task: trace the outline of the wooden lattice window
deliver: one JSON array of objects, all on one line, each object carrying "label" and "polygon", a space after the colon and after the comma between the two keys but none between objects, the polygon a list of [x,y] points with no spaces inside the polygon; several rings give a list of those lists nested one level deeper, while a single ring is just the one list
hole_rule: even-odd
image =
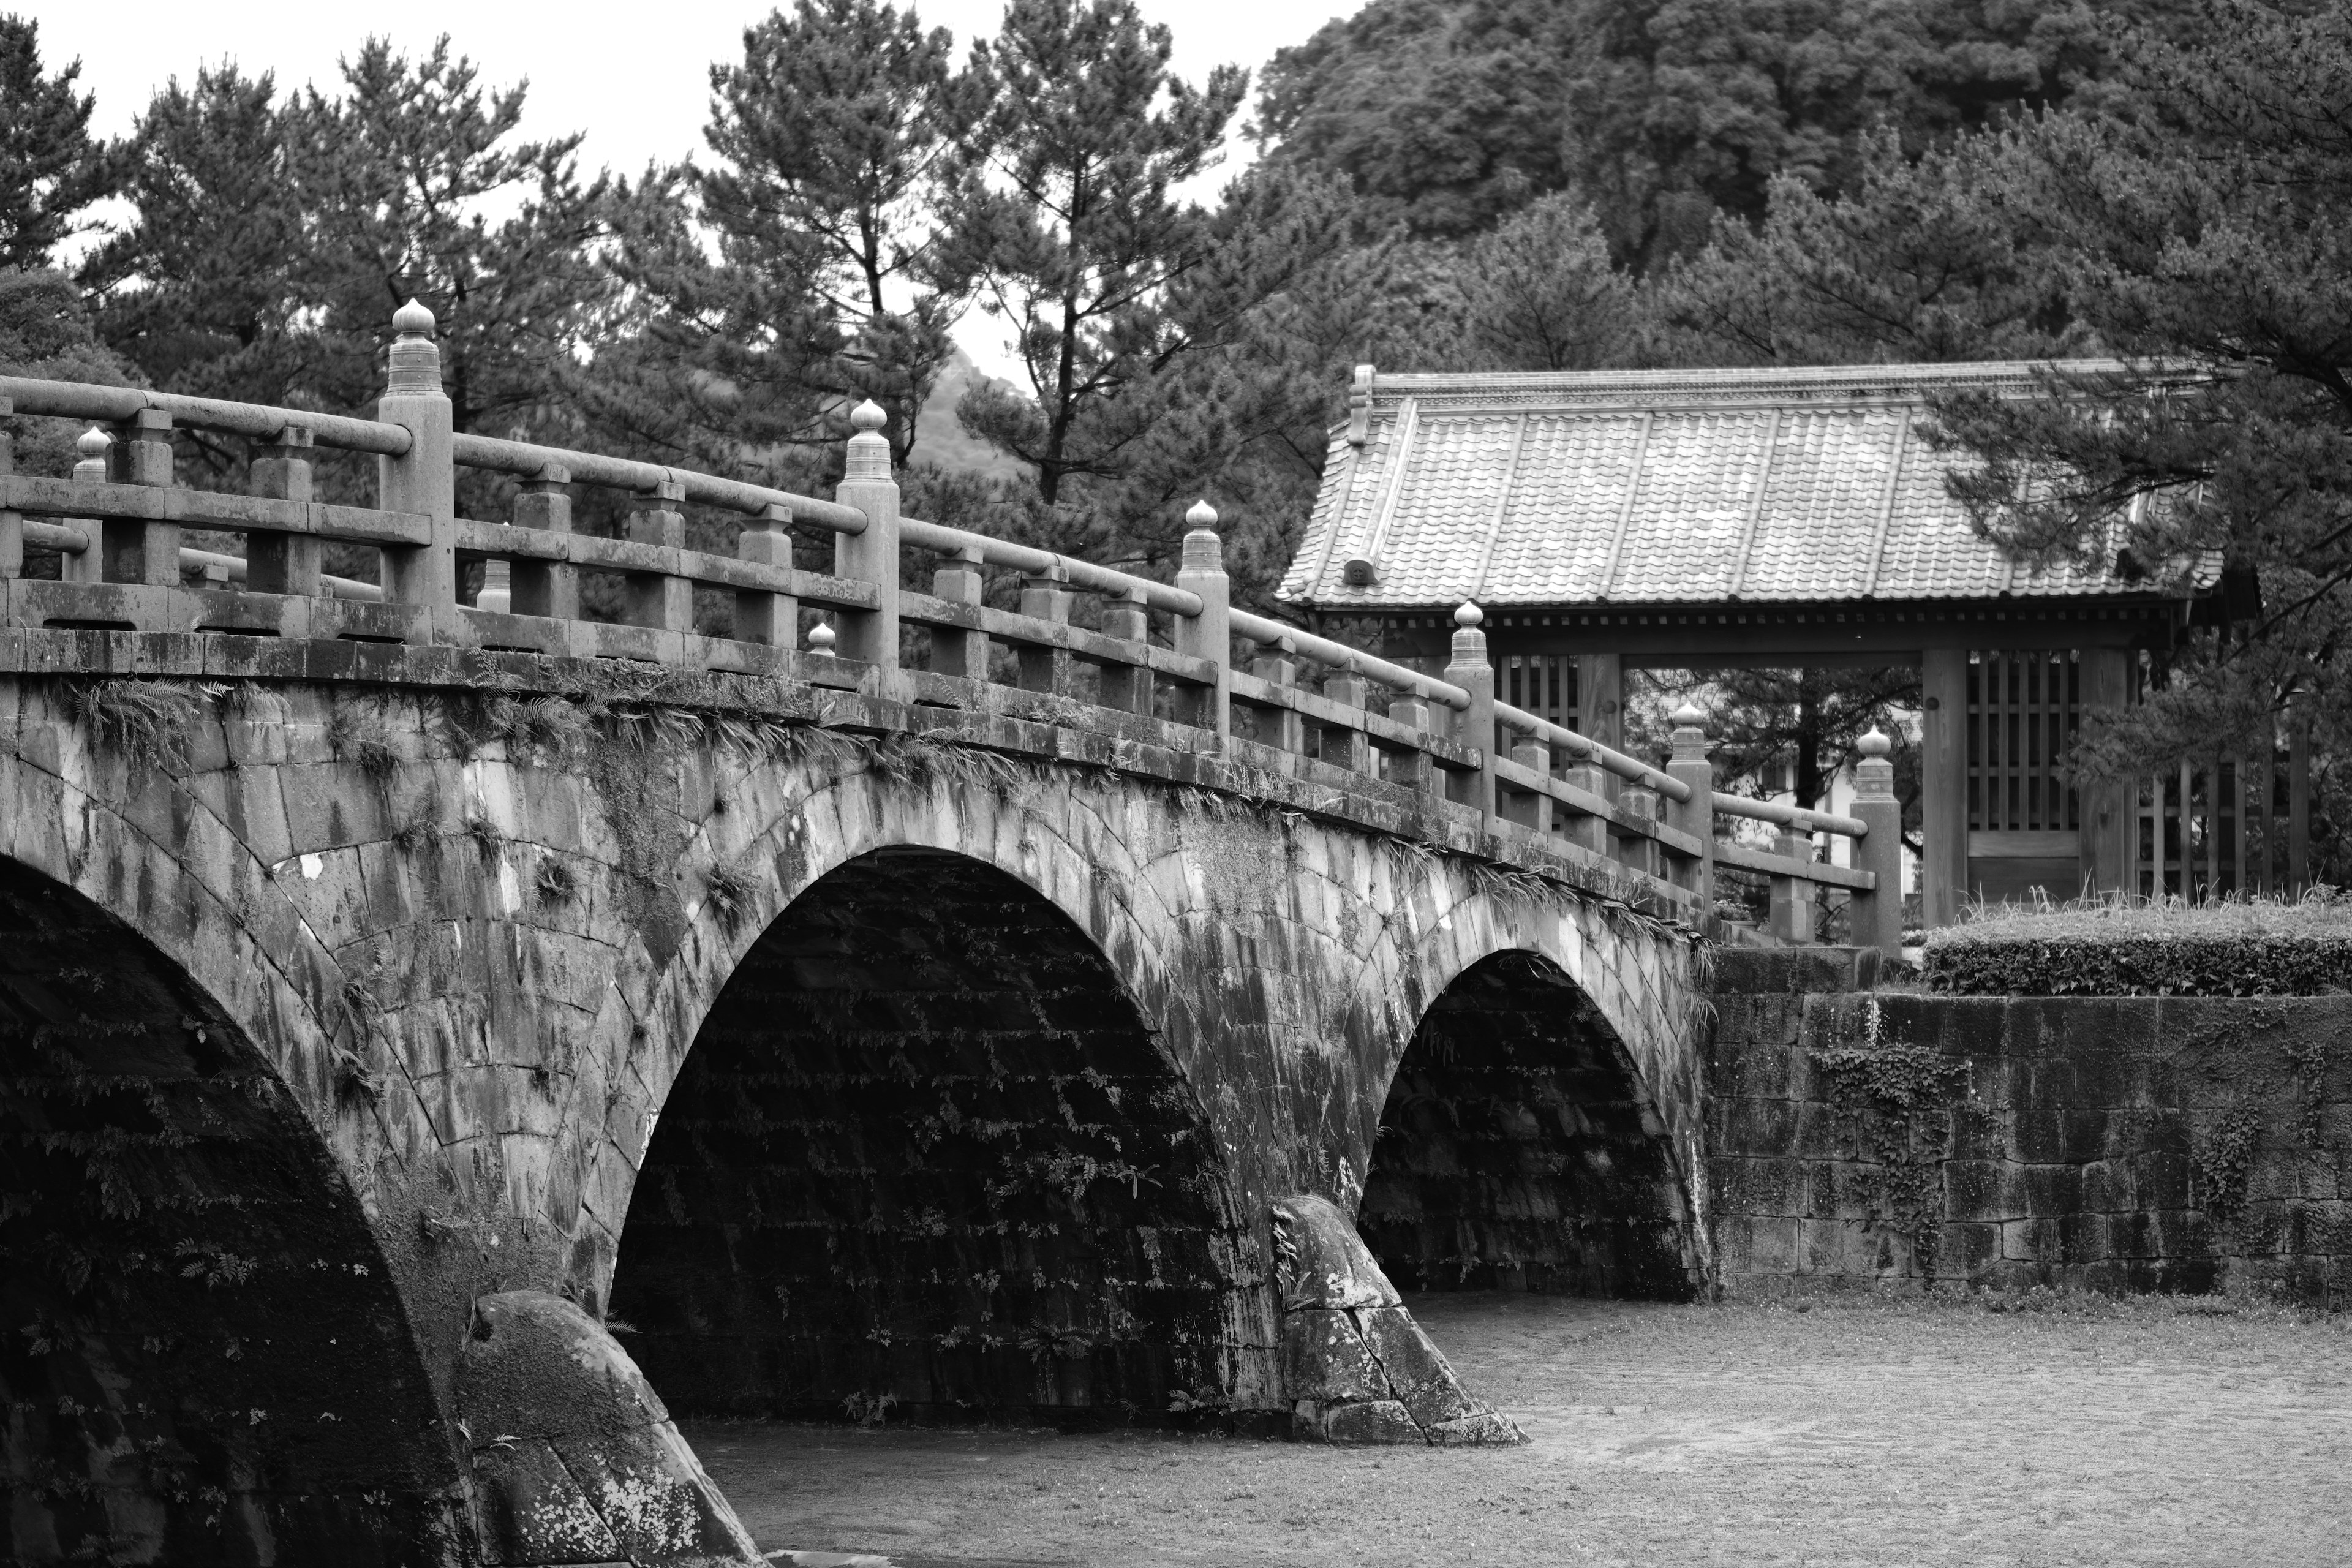
[{"label": "wooden lattice window", "polygon": [[1573,656],[1508,655],[1501,668],[1501,700],[1566,729],[1579,730],[1576,661]]},{"label": "wooden lattice window", "polygon": [[2076,793],[2061,775],[2060,764],[2073,742],[2080,723],[2081,665],[2071,650],[1973,653],[1969,669],[1968,758],[1969,827],[1974,833],[2051,833],[2074,830],[2080,822]]}]

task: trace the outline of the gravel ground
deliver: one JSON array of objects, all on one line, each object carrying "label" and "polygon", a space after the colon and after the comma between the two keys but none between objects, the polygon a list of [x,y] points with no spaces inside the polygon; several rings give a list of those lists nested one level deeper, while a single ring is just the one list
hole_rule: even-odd
[{"label": "gravel ground", "polygon": [[738,1423],[692,1424],[688,1436],[764,1548],[817,1564],[1345,1565],[1590,1563],[1853,1565],[2332,1564],[2352,1563],[2352,1320],[2218,1303],[2053,1301],[2026,1311],[1912,1302],[1676,1308],[1506,1296],[1445,1296],[1412,1304],[1471,1387],[1518,1418],[1532,1442],[1515,1451],[1336,1450],[1286,1443],[1135,1433],[1067,1436],[1030,1431],[891,1431]]}]

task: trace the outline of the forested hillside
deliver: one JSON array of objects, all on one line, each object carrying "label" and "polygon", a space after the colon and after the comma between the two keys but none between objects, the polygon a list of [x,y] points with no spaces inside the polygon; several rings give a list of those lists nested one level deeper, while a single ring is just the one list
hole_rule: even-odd
[{"label": "forested hillside", "polygon": [[2114,27],[2144,23],[2169,35],[2193,26],[2194,0],[2061,0],[2026,5],[2000,0],[1375,0],[1276,58],[1265,75],[1255,130],[1277,160],[1344,173],[1376,210],[1396,216],[1418,235],[1454,237],[1486,228],[1537,195],[1574,188],[1592,200],[1618,262],[1646,268],[1701,247],[1717,214],[1760,219],[1772,177],[1790,174],[1818,194],[1832,195],[1851,184],[1864,132],[1885,124],[1910,154],[2010,114],[2105,99],[2098,86],[2115,68]]}]

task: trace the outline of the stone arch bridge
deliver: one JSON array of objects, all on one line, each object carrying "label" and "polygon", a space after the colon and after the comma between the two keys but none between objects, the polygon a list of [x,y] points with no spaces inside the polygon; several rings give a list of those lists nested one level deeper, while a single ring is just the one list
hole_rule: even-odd
[{"label": "stone arch bridge", "polygon": [[[414,307],[374,421],[1,381],[16,414],[95,421],[76,479],[0,473],[0,1240],[12,1560],[489,1563],[744,1561],[757,1555],[668,1418],[691,1413],[1274,1424],[1335,1439],[1481,1442],[1514,1437],[1416,1330],[1392,1289],[1505,1284],[1673,1297],[1706,1287],[1689,914],[1713,837],[1653,805],[1497,754],[1491,685],[1400,669],[1224,610],[1213,533],[1195,533],[1175,588],[902,519],[867,417],[838,503],[448,433]],[[191,427],[254,442],[247,495],[176,486],[171,440]],[[374,507],[319,500],[324,447],[381,460]],[[569,498],[597,482],[637,498],[617,538],[572,531]],[[511,522],[457,518],[456,471],[502,477]],[[688,549],[680,520],[695,505],[740,520],[733,557]],[[929,595],[900,585],[897,552],[920,546],[947,559]],[[793,563],[793,530],[836,533],[833,573]],[[1670,795],[1675,778],[1613,755],[1586,759]],[[982,567],[1022,574],[1018,611],[988,602]],[[617,614],[583,613],[581,578],[612,577]],[[1274,650],[1246,673],[1227,653],[1236,628]],[[1281,667],[1300,652],[1327,660],[1319,689]]]}]

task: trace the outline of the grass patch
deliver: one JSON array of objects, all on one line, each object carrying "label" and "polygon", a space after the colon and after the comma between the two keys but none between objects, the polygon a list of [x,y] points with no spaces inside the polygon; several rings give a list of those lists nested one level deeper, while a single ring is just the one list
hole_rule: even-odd
[{"label": "grass patch", "polygon": [[1932,989],[1960,994],[2042,995],[2305,995],[2352,991],[2352,895],[2322,887],[2296,900],[2230,900],[2203,902],[2115,899],[2072,902],[2039,910],[1979,910],[1965,923],[1931,932],[1923,953],[1923,974]]}]

